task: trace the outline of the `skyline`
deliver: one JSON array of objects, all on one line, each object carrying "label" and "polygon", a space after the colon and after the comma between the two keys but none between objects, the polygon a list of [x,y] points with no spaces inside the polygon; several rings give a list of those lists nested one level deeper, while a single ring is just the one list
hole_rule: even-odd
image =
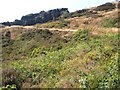
[{"label": "skyline", "polygon": [[67,9],[71,12],[78,10],[94,7],[95,7],[108,2],[112,2],[116,0],[98,0],[100,1],[94,0],[83,0],[85,1],[81,0],[75,0],[77,1],[69,0],[65,0],[67,1],[61,0],[51,0],[53,1],[47,0],[42,1],[44,0],[1,0],[0,7],[1,14],[0,15],[0,22],[7,22],[7,21],[11,22],[15,20],[16,19],[20,20],[22,16],[33,13],[33,14],[35,13],[39,13],[41,11],[47,11],[52,9],[61,8],[69,8]]}]

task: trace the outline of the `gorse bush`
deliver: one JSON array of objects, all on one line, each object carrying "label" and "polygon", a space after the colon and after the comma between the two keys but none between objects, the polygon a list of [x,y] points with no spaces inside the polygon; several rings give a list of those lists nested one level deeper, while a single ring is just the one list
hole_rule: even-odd
[{"label": "gorse bush", "polygon": [[17,90],[16,85],[12,84],[14,85],[7,85],[6,87],[4,86],[0,88],[0,90]]},{"label": "gorse bush", "polygon": [[73,36],[73,39],[77,41],[79,41],[88,40],[90,35],[89,30],[85,29],[86,30],[80,30],[76,32]]},{"label": "gorse bush", "polygon": [[48,48],[36,47],[38,48],[34,48],[34,49],[31,53],[30,51],[30,56],[31,58],[41,56],[41,55],[45,55],[49,52],[51,52],[55,51],[55,48],[51,47],[52,48]]}]

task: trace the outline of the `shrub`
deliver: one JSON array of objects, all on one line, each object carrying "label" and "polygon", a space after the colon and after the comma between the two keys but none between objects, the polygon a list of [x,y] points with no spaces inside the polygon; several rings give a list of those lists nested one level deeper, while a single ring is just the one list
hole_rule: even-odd
[{"label": "shrub", "polygon": [[73,36],[73,39],[76,41],[82,41],[90,39],[89,38],[89,30],[85,29],[86,30],[80,30],[76,32]]},{"label": "shrub", "polygon": [[118,22],[120,21],[120,17],[116,17],[118,18],[106,18],[101,22],[103,23],[101,23],[103,27],[110,28],[115,27],[119,27]]},{"label": "shrub", "polygon": [[5,38],[10,39],[11,39],[11,32],[9,31],[8,30],[5,34]]},{"label": "shrub", "polygon": [[2,42],[2,47],[4,47],[12,45],[14,42],[13,40],[9,39],[3,39]]},{"label": "shrub", "polygon": [[12,84],[16,85],[16,86],[19,90],[21,86],[20,76],[18,71],[14,69],[3,69],[2,78],[2,82],[3,86],[6,86],[7,88],[7,85],[14,85]]},{"label": "shrub", "polygon": [[12,32],[8,31],[4,34],[6,35],[2,35],[2,46],[5,47],[13,44],[13,40],[11,38],[11,33]]}]

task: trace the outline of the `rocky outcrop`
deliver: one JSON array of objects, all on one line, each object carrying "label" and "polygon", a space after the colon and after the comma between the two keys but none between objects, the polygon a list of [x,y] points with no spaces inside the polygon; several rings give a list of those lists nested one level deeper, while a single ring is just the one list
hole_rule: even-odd
[{"label": "rocky outcrop", "polygon": [[[104,11],[108,12],[106,11],[111,11],[116,8],[116,3],[106,3],[104,4],[103,4],[99,6],[95,7],[92,9],[84,9],[69,13],[68,8],[55,9],[47,11],[41,11],[40,13],[30,14],[23,16],[22,16],[21,20],[16,20],[13,22],[7,22],[1,23],[6,26],[17,25],[21,25],[25,26],[28,25],[26,26],[30,25],[34,25],[40,23],[45,23],[49,21],[60,20],[58,19],[65,18],[70,18],[84,16],[84,15],[90,17],[88,16],[95,17],[101,17],[97,15],[98,13],[96,12],[100,11]],[[120,2],[119,0],[118,7],[119,9],[120,7]]]},{"label": "rocky outcrop", "polygon": [[31,14],[23,16],[21,19],[22,20],[16,20],[13,22],[5,22],[1,24],[9,26],[12,25],[23,25],[24,26],[29,25],[33,25],[39,23],[45,23],[45,22],[57,20],[59,16],[60,16],[67,12],[68,14],[69,12],[67,8],[62,8],[60,9],[56,9],[50,10],[46,12],[45,11],[41,11],[40,13]]},{"label": "rocky outcrop", "polygon": [[116,8],[115,4],[111,3],[108,3],[101,5],[95,8],[96,11],[110,11]]},{"label": "rocky outcrop", "polygon": [[[73,17],[77,17],[84,16],[84,15],[88,17],[102,17],[100,16],[99,16],[97,12],[100,11],[105,11],[106,12],[114,10],[116,7],[117,2],[116,4],[115,2],[113,3],[107,3],[100,5],[96,7],[94,7],[90,9],[86,9],[78,10],[69,14],[71,15],[69,16]],[[119,0],[118,5],[119,10],[120,8],[120,2]]]}]

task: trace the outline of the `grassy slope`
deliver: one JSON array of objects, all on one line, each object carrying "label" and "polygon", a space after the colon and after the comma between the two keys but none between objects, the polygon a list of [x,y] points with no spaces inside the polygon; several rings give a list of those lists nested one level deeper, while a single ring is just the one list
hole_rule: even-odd
[{"label": "grassy slope", "polygon": [[[26,56],[23,55],[22,50],[20,55],[18,52],[18,56],[19,54],[21,60],[17,60],[17,61],[14,60],[7,63],[3,63],[3,68],[8,68],[8,67],[13,69],[18,70],[19,75],[17,76],[18,78],[17,82],[11,82],[8,80],[4,79],[2,80],[9,83],[6,84],[8,84],[12,83],[18,85],[16,84],[21,83],[22,87],[40,87],[44,88],[49,87],[62,87],[66,88],[75,87],[81,88],[85,87],[89,88],[93,88],[110,87],[108,88],[118,87],[118,71],[117,73],[118,67],[118,56],[117,58],[118,53],[117,51],[118,35],[116,34],[105,34],[94,36],[88,31],[90,30],[81,30],[77,32],[66,40],[64,37],[64,39],[59,37],[55,34],[52,34],[48,31],[44,31],[40,30],[40,31],[26,33],[21,36],[18,40],[14,41],[14,45],[13,43],[12,46],[17,46],[17,47],[12,54],[13,57],[15,53],[22,49],[26,55]],[[31,49],[27,49],[32,45],[34,46],[34,43],[36,46]],[[9,74],[8,76],[3,78],[10,78]],[[50,34],[50,38],[46,37],[44,36],[49,36]],[[22,57],[21,55],[27,58],[21,58]],[[16,74],[12,76],[16,77]],[[38,37],[42,37],[40,38],[38,40]],[[11,71],[8,72],[11,73]],[[20,44],[22,43],[23,45]],[[55,47],[57,46],[58,48]]]}]

